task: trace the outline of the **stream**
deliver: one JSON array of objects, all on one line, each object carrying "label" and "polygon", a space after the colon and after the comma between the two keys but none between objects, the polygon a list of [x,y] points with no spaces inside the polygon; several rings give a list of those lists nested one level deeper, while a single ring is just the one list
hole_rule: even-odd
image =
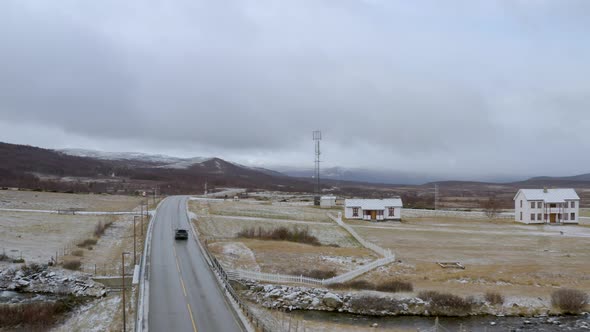
[{"label": "stream", "polygon": [[[439,331],[471,331],[476,332],[515,331],[545,331],[549,332],[558,331],[590,331],[590,314],[586,314],[578,316],[559,316],[528,318],[518,317],[475,316],[465,317],[439,317]],[[338,323],[353,326],[368,327],[375,323],[379,324],[377,330],[386,329],[392,329],[408,331],[431,331],[435,325],[435,318],[415,316],[377,317],[318,311],[299,311],[291,313],[298,319],[309,321]]]}]

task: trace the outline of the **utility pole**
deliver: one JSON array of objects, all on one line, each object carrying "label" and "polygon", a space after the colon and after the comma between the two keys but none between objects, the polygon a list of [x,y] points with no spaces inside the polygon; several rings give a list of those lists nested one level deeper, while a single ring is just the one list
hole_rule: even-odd
[{"label": "utility pole", "polygon": [[133,223],[133,264],[135,268],[136,262],[136,219],[134,216]]},{"label": "utility pole", "polygon": [[321,190],[320,179],[320,154],[321,156],[320,147],[320,142],[322,138],[321,131],[317,130],[313,132],[313,139],[315,142],[315,176],[316,180],[315,189],[314,205],[320,205]]},{"label": "utility pole", "polygon": [[141,205],[141,213],[140,220],[142,227],[142,231],[141,229],[142,235],[143,237],[143,231],[144,219],[143,202],[142,200]]},{"label": "utility pole", "polygon": [[126,254],[130,254],[127,252],[122,252],[122,299],[123,319],[123,332],[126,332],[126,315],[125,308],[126,310],[125,299],[125,271],[124,258]]}]

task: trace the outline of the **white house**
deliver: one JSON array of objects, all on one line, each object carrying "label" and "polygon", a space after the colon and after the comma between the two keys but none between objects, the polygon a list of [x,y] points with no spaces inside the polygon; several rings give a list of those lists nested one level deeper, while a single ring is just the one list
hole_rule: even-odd
[{"label": "white house", "polygon": [[375,220],[401,220],[402,200],[398,196],[397,198],[383,199],[345,199],[345,218],[350,219]]},{"label": "white house", "polygon": [[579,219],[579,211],[580,199],[574,189],[520,189],[514,198],[515,204],[515,220],[522,223],[531,224],[547,223],[554,224],[578,223]]},{"label": "white house", "polygon": [[337,197],[329,195],[331,196],[322,196],[320,199],[320,205],[321,207],[325,207],[327,208],[336,206],[336,198]]}]

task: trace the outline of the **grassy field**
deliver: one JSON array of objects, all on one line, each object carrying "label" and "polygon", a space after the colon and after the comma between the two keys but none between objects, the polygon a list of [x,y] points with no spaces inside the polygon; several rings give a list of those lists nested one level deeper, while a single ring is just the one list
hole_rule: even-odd
[{"label": "grassy field", "polygon": [[108,195],[78,194],[50,193],[44,192],[22,191],[0,190],[0,208],[17,209],[46,210],[53,210],[75,208],[91,211],[129,211],[138,206],[141,198],[132,196]]},{"label": "grassy field", "polygon": [[[59,251],[59,263],[68,260],[80,260],[83,272],[92,273],[96,272],[100,275],[120,275],[121,251],[133,252],[133,216],[124,216],[102,215],[97,216],[81,215],[64,215],[36,212],[16,212],[0,211],[0,254],[4,248],[7,255],[13,258],[23,257],[27,263],[33,262],[46,263]],[[139,200],[131,197],[123,196],[81,195],[26,192],[0,191],[1,208],[41,210],[50,210],[74,207],[97,211],[131,211],[138,206]],[[114,293],[105,298],[91,302],[77,309],[53,330],[58,331],[91,331],[122,330],[121,311],[121,293]],[[100,236],[95,235],[96,224],[113,222]],[[96,243],[80,249],[76,244],[88,239],[95,239]],[[133,258],[129,256],[126,262],[126,271],[132,271]],[[144,244],[138,237],[137,252],[141,253]],[[129,305],[128,310],[129,317],[133,317],[132,301],[128,301]],[[131,300],[136,294],[129,290],[127,294]],[[132,329],[132,321],[128,321],[128,328]],[[69,254],[62,256],[64,247]]]},{"label": "grassy field", "polygon": [[210,202],[210,215],[232,216],[253,217],[271,219],[294,220],[320,222],[330,223],[331,221],[326,214],[328,210],[309,205],[295,205],[287,203],[275,202],[261,203],[255,204],[248,202],[221,201],[219,202]]},{"label": "grassy field", "polygon": [[[189,206],[192,212],[197,213],[198,221],[194,221],[201,235],[208,239],[210,249],[222,262],[226,267],[234,269],[238,268],[272,273],[297,274],[303,271],[316,270],[333,271],[338,274],[352,270],[377,258],[371,251],[360,247],[359,243],[349,234],[326,216],[327,210],[302,205],[274,204],[256,204],[244,202],[216,202],[192,201]],[[296,228],[307,228],[313,236],[317,237],[322,244],[321,246],[281,241],[246,239],[236,237],[239,231],[252,227],[259,227],[270,229],[279,227]]]},{"label": "grassy field", "polygon": [[226,267],[234,269],[243,269],[271,273],[298,274],[317,269],[327,271],[333,271],[337,274],[344,273],[378,258],[371,251],[363,248],[342,248],[323,246],[313,246],[304,244],[280,241],[269,241],[240,239],[240,241],[226,241],[216,242],[210,245],[210,249],[216,256],[221,257]]},{"label": "grassy field", "polygon": [[[498,290],[505,294],[519,296],[547,296],[557,287],[569,287],[590,291],[590,278],[587,274],[587,265],[590,260],[590,253],[587,249],[590,238],[590,228],[578,226],[530,226],[507,221],[486,222],[482,221],[455,220],[451,218],[421,218],[402,223],[386,223],[355,226],[356,231],[365,238],[384,247],[393,249],[403,264],[389,266],[387,269],[370,273],[366,278],[375,279],[395,277],[412,282],[419,289],[433,289],[469,295],[487,290]],[[442,269],[435,263],[439,261],[457,261],[467,266],[465,270]]]}]

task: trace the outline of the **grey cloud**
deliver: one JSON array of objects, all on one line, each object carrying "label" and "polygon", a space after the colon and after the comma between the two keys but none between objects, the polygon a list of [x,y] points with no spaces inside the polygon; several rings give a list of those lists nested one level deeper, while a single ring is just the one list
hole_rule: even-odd
[{"label": "grey cloud", "polygon": [[[554,2],[503,1],[498,3],[461,1],[442,4],[436,1],[403,2],[377,1],[284,1],[278,2],[236,1],[176,1],[146,3],[142,1],[86,3],[64,1],[50,6],[40,1],[7,1],[0,3],[0,38],[3,42],[0,57],[0,122],[44,125],[96,141],[119,140],[162,152],[183,150],[193,154],[210,153],[248,159],[250,155],[261,161],[295,163],[305,153],[312,129],[321,128],[332,143],[332,162],[375,167],[370,158],[355,158],[369,147],[382,164],[425,171],[448,166],[450,172],[486,172],[490,170],[523,173],[531,170],[562,172],[574,170],[553,162],[541,165],[527,160],[549,146],[557,148],[574,139],[590,124],[588,92],[590,71],[587,61],[590,47],[579,39],[590,25],[579,17],[590,9],[578,0],[557,7]],[[577,119],[565,127],[556,117]],[[557,139],[545,134],[546,130],[561,133]],[[576,162],[587,162],[586,158],[576,157]],[[502,155],[489,158],[501,149]],[[566,147],[572,154],[578,149]]]}]

